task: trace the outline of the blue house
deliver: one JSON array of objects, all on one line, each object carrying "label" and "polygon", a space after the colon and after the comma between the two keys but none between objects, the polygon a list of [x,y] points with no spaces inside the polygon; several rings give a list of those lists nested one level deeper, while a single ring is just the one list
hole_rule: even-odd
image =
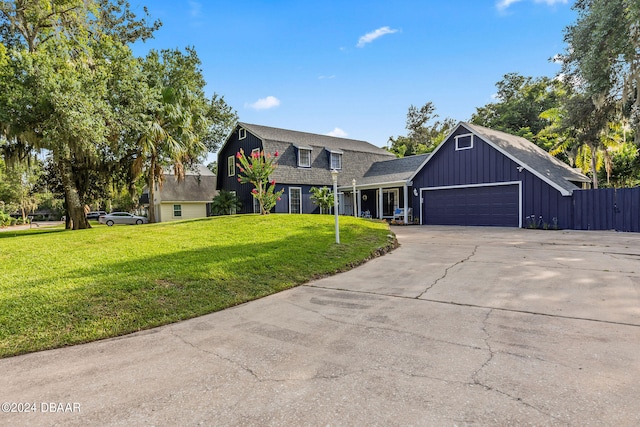
[{"label": "blue house", "polygon": [[530,218],[563,228],[572,227],[572,192],[591,180],[524,138],[461,122],[431,154],[399,158],[366,142],[239,123],[222,148],[218,157],[218,188],[236,192],[244,206],[242,212],[258,212],[248,186],[237,183],[234,155],[242,148],[247,153],[256,150],[280,153],[279,165],[272,178],[286,191],[274,211],[285,213],[318,213],[319,209],[309,199],[311,187],[332,186],[331,169],[338,170],[341,214],[365,214],[374,218],[392,218],[426,224],[524,227]]},{"label": "blue house", "polygon": [[[218,153],[217,187],[235,193],[243,205],[239,213],[259,213],[259,206],[251,194],[252,186],[248,184],[240,184],[237,179],[238,173],[235,156],[241,149],[248,155],[256,150],[271,154],[278,152],[278,167],[271,178],[277,182],[276,190],[285,189],[283,195],[274,208],[274,213],[319,213],[319,207],[310,201],[312,187],[332,187],[331,169],[339,171],[339,184],[350,183],[355,179],[360,179],[375,161],[396,159],[392,153],[364,141],[308,133],[244,123],[238,123]],[[341,197],[341,213],[354,214],[353,197],[348,197],[343,193]]]},{"label": "blue house", "polygon": [[589,178],[554,157],[524,138],[467,123],[459,123],[451,134],[432,153],[411,178],[415,196],[413,202],[414,206],[419,206],[421,224],[470,225],[487,225],[525,227],[527,218],[564,228],[572,228],[572,193],[590,182]]}]

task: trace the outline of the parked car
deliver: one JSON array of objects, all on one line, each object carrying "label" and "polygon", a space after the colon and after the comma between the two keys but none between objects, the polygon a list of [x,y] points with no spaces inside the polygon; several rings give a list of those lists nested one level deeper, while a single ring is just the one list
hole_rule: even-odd
[{"label": "parked car", "polygon": [[97,220],[102,215],[107,215],[107,212],[105,211],[92,211],[86,214],[86,218],[89,219]]},{"label": "parked car", "polygon": [[99,216],[98,220],[102,224],[106,224],[107,226],[111,226],[115,224],[134,224],[139,225],[144,223],[148,223],[148,219],[145,217],[134,215],[130,213],[126,212],[114,212],[104,215]]}]

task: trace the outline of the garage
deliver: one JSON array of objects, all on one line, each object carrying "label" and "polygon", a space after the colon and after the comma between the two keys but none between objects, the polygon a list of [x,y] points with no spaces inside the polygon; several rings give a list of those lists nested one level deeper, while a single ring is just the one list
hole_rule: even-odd
[{"label": "garage", "polygon": [[510,227],[520,227],[520,186],[518,182],[496,183],[488,185],[480,185],[460,187],[443,187],[427,189],[422,189],[423,199],[423,212],[424,224],[433,225],[497,226]]}]

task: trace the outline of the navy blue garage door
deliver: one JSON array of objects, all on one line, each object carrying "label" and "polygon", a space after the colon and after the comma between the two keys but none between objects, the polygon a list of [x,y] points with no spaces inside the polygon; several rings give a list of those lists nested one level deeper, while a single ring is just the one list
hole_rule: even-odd
[{"label": "navy blue garage door", "polygon": [[423,224],[436,225],[492,226],[519,227],[519,185],[509,185],[490,186],[434,190],[424,191]]}]

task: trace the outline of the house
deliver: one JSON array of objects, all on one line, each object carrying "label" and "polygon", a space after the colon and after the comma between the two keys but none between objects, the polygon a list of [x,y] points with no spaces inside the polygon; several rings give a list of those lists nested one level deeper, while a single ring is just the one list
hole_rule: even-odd
[{"label": "house", "polygon": [[241,148],[248,153],[255,149],[281,153],[278,168],[272,177],[285,192],[274,212],[315,213],[319,210],[309,201],[309,189],[313,186],[332,185],[330,170],[335,167],[339,172],[338,181],[342,214],[369,214],[375,218],[395,218],[399,209],[405,223],[409,221],[411,211],[414,221],[423,224],[512,226],[523,227],[531,216],[564,229],[572,225],[572,192],[591,180],[525,139],[461,121],[433,153],[397,159],[389,153],[366,142],[343,139],[240,123],[228,138],[218,158],[219,168],[218,187],[234,191],[246,206],[242,212],[255,212],[249,186],[237,184],[234,155]]},{"label": "house", "polygon": [[415,196],[411,202],[419,214],[421,224],[467,225],[488,225],[521,227],[526,226],[527,217],[561,228],[572,228],[572,193],[591,181],[587,177],[524,138],[467,123],[459,123],[452,132],[431,154],[411,178]]},{"label": "house", "polygon": [[[310,200],[312,187],[332,186],[331,169],[339,171],[339,183],[351,183],[353,179],[360,179],[374,162],[396,158],[392,153],[364,141],[348,139],[275,128],[245,123],[239,123],[231,133],[218,153],[218,167],[217,188],[234,192],[242,204],[242,208],[238,213],[259,213],[259,207],[251,194],[252,184],[239,184],[236,154],[242,149],[248,155],[255,150],[270,153],[279,152],[278,166],[271,178],[277,182],[276,190],[285,189],[284,193],[273,210],[277,213],[319,213],[319,207]],[[342,213],[354,213],[351,199],[342,197]]]},{"label": "house", "polygon": [[[206,166],[198,164],[185,169],[185,175],[184,180],[180,180],[174,175],[172,170],[166,170],[163,175],[162,184],[156,183],[156,190],[154,195],[156,220],[159,222],[206,217],[211,215],[211,201],[217,195],[216,184],[216,176]],[[148,189],[144,189],[139,203],[149,209],[149,198]]]}]

